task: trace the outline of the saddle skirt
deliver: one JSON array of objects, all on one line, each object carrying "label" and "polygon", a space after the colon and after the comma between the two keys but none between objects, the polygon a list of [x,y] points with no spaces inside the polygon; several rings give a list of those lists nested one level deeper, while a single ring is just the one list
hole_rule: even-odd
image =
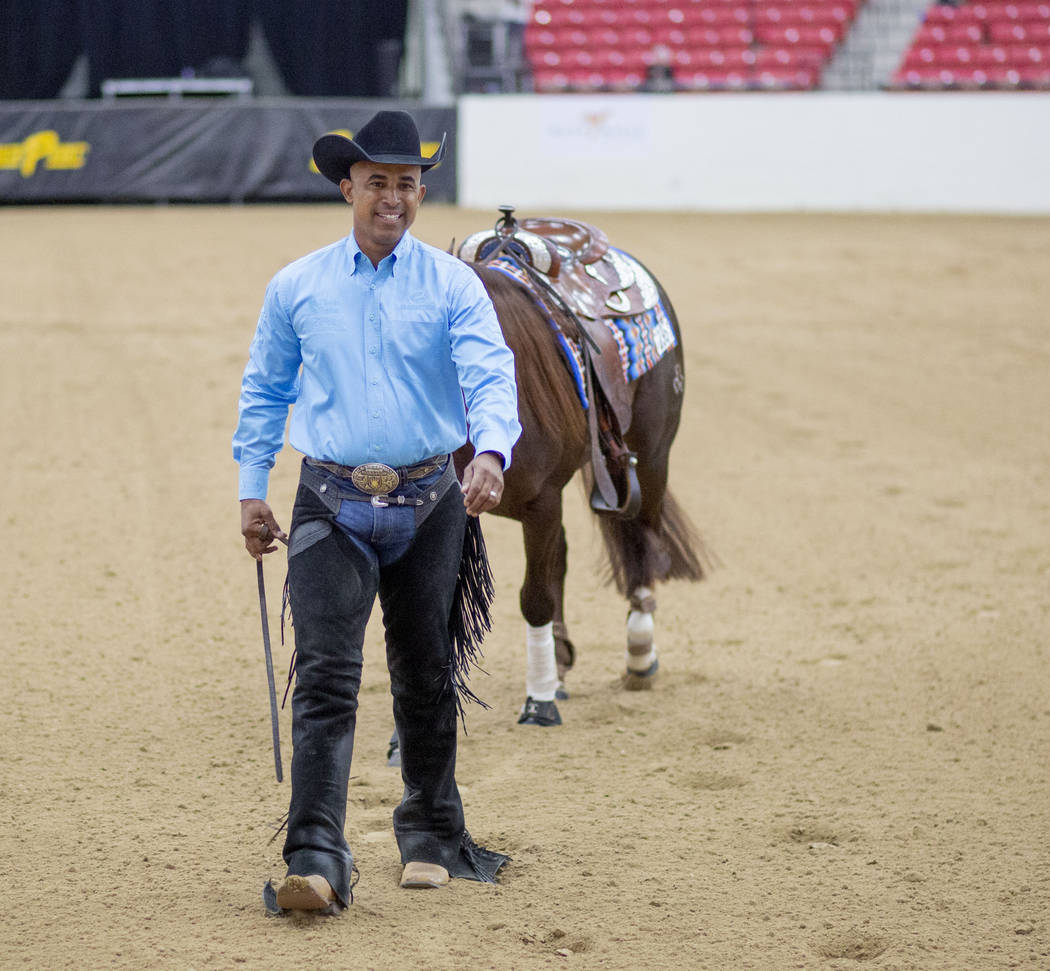
[{"label": "saddle skirt", "polygon": [[548,283],[577,316],[593,320],[639,316],[651,310],[659,303],[659,289],[648,271],[629,255],[611,247],[604,232],[588,224],[564,218],[529,218],[515,221],[510,231],[486,230],[469,235],[460,246],[457,256],[469,262],[486,262],[502,251],[510,250],[517,259],[523,260]]},{"label": "saddle skirt", "polygon": [[[652,309],[629,317],[606,317],[599,321],[578,317],[578,324],[586,331],[598,353],[590,355],[590,363],[599,386],[616,414],[621,430],[626,431],[630,426],[635,381],[654,366],[677,342],[672,324],[664,305],[659,301]],[[589,408],[583,350],[578,339],[568,337],[555,320],[527,274],[512,257],[501,255],[484,265],[512,278],[531,294],[555,332],[576,385],[577,393],[584,408]]]}]

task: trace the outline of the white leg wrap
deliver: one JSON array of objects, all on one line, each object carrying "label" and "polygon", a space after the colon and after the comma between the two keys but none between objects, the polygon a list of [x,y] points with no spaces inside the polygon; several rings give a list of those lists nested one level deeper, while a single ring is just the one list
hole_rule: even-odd
[{"label": "white leg wrap", "polygon": [[[629,613],[627,621],[627,648],[625,654],[626,666],[628,670],[641,672],[647,670],[657,658],[654,642],[654,622],[652,613],[632,609]],[[648,587],[638,587],[633,594],[640,602],[651,596],[652,592]]]},{"label": "white leg wrap", "polygon": [[526,674],[526,694],[535,701],[553,701],[558,684],[553,627],[553,622],[537,627],[526,624],[527,669]]}]

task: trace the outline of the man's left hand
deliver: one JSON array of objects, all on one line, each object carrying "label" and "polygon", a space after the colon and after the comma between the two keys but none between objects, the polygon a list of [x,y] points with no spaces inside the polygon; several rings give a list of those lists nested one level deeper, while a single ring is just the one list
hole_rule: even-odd
[{"label": "man's left hand", "polygon": [[461,488],[467,513],[476,517],[485,511],[489,511],[499,506],[503,493],[503,459],[498,453],[487,451],[475,456],[464,470]]}]

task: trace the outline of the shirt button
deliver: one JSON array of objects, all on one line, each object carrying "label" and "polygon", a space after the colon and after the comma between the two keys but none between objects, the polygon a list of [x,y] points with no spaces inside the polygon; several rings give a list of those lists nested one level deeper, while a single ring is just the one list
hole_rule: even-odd
[{"label": "shirt button", "polygon": [[376,320],[375,319],[375,315],[374,314],[370,314],[369,316],[369,320],[372,321]]},{"label": "shirt button", "polygon": [[377,354],[377,350],[375,346],[371,346],[369,349],[369,353],[373,355]]},{"label": "shirt button", "polygon": [[376,290],[376,286],[374,283],[370,285],[370,290],[374,291]]},{"label": "shirt button", "polygon": [[372,415],[373,417],[378,419],[380,416],[380,412],[378,411],[373,411]]}]

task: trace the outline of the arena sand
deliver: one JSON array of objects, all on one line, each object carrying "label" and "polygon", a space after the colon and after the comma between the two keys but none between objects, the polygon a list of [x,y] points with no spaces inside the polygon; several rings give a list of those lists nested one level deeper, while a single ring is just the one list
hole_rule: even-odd
[{"label": "arena sand", "polygon": [[[1050,967],[1050,667],[1050,220],[1021,218],[586,214],[663,280],[682,318],[688,367],[685,417],[672,458],[672,487],[723,562],[708,583],[662,587],[657,618],[663,676],[650,694],[619,691],[626,605],[598,580],[602,552],[578,488],[568,489],[569,624],[581,654],[558,730],[517,727],[524,677],[523,627],[516,606],[523,561],[518,527],[489,517],[485,523],[498,580],[496,622],[475,687],[493,708],[471,710],[458,768],[471,833],[514,857],[498,888],[460,882],[441,892],[402,892],[389,815],[400,797],[399,775],[383,762],[392,720],[378,623],[370,631],[347,829],[362,874],[352,909],[337,919],[266,918],[259,895],[265,879],[283,873],[275,831],[289,792],[274,780],[254,566],[241,547],[231,446],[239,381],[266,281],[284,263],[347,232],[349,209],[331,206],[7,209],[0,238],[3,573],[4,702],[0,714],[0,841],[4,878],[0,966],[44,968],[806,968],[951,969]],[[493,223],[496,213],[423,206],[417,234],[440,246]],[[298,462],[289,450],[280,457],[271,499],[286,526]],[[275,642],[283,562],[274,555],[266,569]],[[286,766],[291,749],[288,710],[280,716]],[[276,644],[279,682],[289,653]]]}]

